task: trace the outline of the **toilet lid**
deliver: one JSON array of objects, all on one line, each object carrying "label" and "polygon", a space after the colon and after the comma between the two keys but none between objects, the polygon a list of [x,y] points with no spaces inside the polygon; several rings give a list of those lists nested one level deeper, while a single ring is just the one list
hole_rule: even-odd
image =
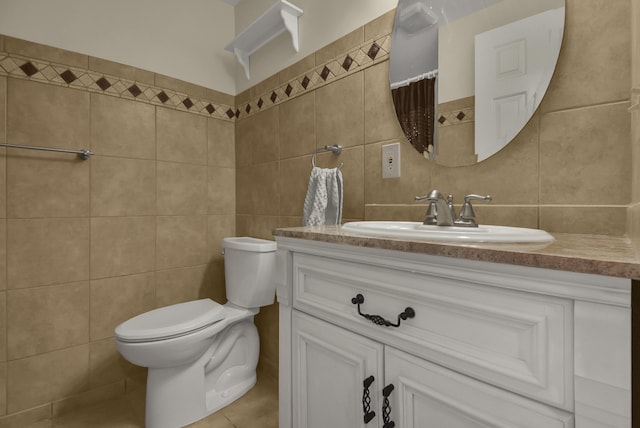
[{"label": "toilet lid", "polygon": [[224,307],[210,299],[202,299],[159,308],[142,314],[128,320],[116,327],[115,332],[116,337],[122,341],[135,342],[151,341],[179,336],[197,330],[204,328],[223,319]]}]

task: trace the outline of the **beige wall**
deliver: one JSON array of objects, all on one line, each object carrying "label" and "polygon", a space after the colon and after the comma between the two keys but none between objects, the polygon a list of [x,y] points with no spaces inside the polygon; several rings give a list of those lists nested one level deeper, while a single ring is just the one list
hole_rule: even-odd
[{"label": "beige wall", "polygon": [[[0,142],[74,149],[89,148],[96,154],[85,162],[70,155],[2,148],[0,152],[0,415],[10,414],[8,421],[22,427],[25,420],[44,418],[85,401],[122,393],[144,378],[144,371],[125,362],[118,354],[113,339],[114,326],[132,316],[157,307],[207,296],[224,302],[221,238],[235,235],[235,163],[233,122],[136,100],[83,89],[32,80],[12,75],[0,76]],[[134,79],[139,87],[163,88],[167,92],[187,93],[233,105],[233,97],[133,68],[0,36],[0,51],[40,60],[70,66],[79,77],[82,70]]]},{"label": "beige wall", "polygon": [[[632,126],[631,131],[633,172],[632,179],[632,203],[629,209],[628,232],[634,242],[638,254],[640,254],[640,108],[637,108],[631,112]],[[632,96],[632,103],[636,104],[640,102],[640,0],[632,0],[631,3],[632,10],[631,14],[632,24],[632,87],[636,91]]]},{"label": "beige wall", "polygon": [[[271,227],[299,225],[313,149],[322,145],[338,143],[346,147],[339,160],[325,154],[319,164],[328,166],[344,161],[345,189],[344,219],[400,219],[421,220],[426,207],[412,203],[414,197],[434,188],[456,195],[458,203],[466,193],[491,194],[494,199],[491,205],[476,204],[476,209],[480,222],[544,228],[548,231],[621,235],[626,232],[626,215],[631,193],[631,160],[629,100],[630,66],[630,3],[625,0],[608,1],[598,0],[568,0],[566,32],[558,66],[549,90],[538,112],[513,143],[492,158],[474,166],[452,168],[429,164],[402,141],[402,178],[382,180],[381,171],[381,145],[401,138],[401,131],[396,123],[388,88],[388,61],[373,62],[313,90],[303,91],[291,99],[239,120],[236,129],[238,232],[269,236]],[[390,32],[393,14],[389,13],[237,97],[240,105],[285,84],[295,75],[298,82],[335,56],[340,64],[345,55],[377,34]]]},{"label": "beige wall", "polygon": [[62,3],[56,3],[45,0],[33,0],[29,2],[18,0],[3,0],[0,4],[0,27],[2,34],[145,69],[232,94],[236,94],[235,73],[237,61],[233,55],[223,49],[234,37],[234,8],[220,0],[190,0],[187,6],[173,0],[141,0],[133,2],[126,0],[111,0],[108,7],[103,7],[102,0],[66,0]]},{"label": "beige wall", "polygon": [[[299,48],[298,53],[293,49],[291,35],[287,32],[283,33],[251,55],[251,80],[247,80],[242,69],[239,65],[236,69],[236,94],[246,90],[280,70],[313,53],[320,48],[386,12],[395,8],[398,0],[351,0],[347,1],[339,0],[293,0],[292,3],[303,11],[298,23],[299,29]],[[254,0],[239,3],[235,8],[235,27],[236,35],[240,33],[271,7],[275,4],[277,0]]]},{"label": "beige wall", "polygon": [[[115,324],[151,308],[208,295],[224,302],[219,251],[222,236],[246,235],[269,238],[274,227],[299,225],[313,149],[337,142],[346,148],[338,159],[327,153],[317,157],[321,167],[344,163],[345,189],[344,220],[373,219],[422,219],[426,206],[412,203],[413,197],[435,187],[459,197],[467,192],[493,194],[493,205],[476,207],[480,222],[540,227],[550,231],[621,235],[640,228],[639,201],[638,179],[640,143],[635,125],[632,147],[629,108],[630,60],[629,2],[625,0],[568,0],[566,35],[557,72],[542,107],[516,141],[494,157],[473,167],[448,168],[430,164],[402,141],[402,178],[381,180],[381,144],[402,139],[388,92],[388,56],[368,61],[355,49],[390,32],[394,14],[386,14],[239,95],[233,97],[133,68],[0,36],[0,50],[62,65],[118,77],[194,99],[238,107],[236,126],[226,115],[214,118],[178,105],[168,109],[156,100],[142,102],[127,95],[108,96],[94,86],[84,90],[54,80],[47,83],[12,74],[0,75],[0,141],[70,148],[90,147],[97,154],[85,163],[65,155],[0,149],[0,412],[17,426],[80,403],[123,392],[145,373],[123,362],[112,343]],[[270,373],[277,371],[277,310],[275,305],[263,309],[256,320],[261,336],[261,365]],[[308,90],[295,83],[328,64],[336,77],[323,83],[315,79]],[[363,64],[342,74],[339,67],[348,52]],[[277,92],[278,101],[260,110],[253,101]],[[634,79],[639,84],[636,22]],[[287,83],[292,82],[293,96],[282,95]]]}]

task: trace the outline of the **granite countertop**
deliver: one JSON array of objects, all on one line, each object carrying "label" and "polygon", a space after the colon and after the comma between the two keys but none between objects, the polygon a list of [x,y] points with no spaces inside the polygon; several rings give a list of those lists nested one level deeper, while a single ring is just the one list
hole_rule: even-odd
[{"label": "granite countertop", "polygon": [[342,231],[340,226],[311,226],[307,227],[281,228],[273,231],[274,236],[305,239],[331,243],[418,253],[456,258],[526,266],[635,279],[640,279],[640,260],[628,238],[597,235],[563,234],[552,234],[556,240],[550,243],[499,243],[463,243],[428,241],[414,241],[364,236]]}]

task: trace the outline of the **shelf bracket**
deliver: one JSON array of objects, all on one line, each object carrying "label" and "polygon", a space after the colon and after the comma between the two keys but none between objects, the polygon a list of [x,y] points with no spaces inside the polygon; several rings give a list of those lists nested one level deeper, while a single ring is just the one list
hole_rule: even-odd
[{"label": "shelf bracket", "polygon": [[244,69],[247,80],[250,80],[250,54],[240,49],[236,48],[234,48],[234,52],[238,61]]},{"label": "shelf bracket", "polygon": [[280,12],[282,17],[285,28],[290,33],[294,50],[297,52],[299,51],[298,22],[299,15],[294,15],[284,9]]},{"label": "shelf bracket", "polygon": [[225,50],[234,53],[238,61],[244,69],[247,79],[250,80],[250,56],[279,35],[287,30],[291,35],[294,50],[298,53],[299,47],[298,18],[302,15],[303,11],[299,8],[285,0],[280,0],[275,4],[260,17],[234,38],[232,42],[225,47]]}]

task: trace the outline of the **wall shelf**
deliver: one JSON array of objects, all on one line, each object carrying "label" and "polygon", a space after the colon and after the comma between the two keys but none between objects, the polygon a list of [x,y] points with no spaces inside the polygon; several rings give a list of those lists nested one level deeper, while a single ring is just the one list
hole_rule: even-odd
[{"label": "wall shelf", "polygon": [[285,0],[280,0],[275,4],[260,17],[239,34],[225,49],[235,54],[238,60],[244,69],[247,79],[250,79],[250,65],[249,58],[251,55],[285,31],[288,31],[291,35],[293,46],[296,52],[299,52],[298,31],[298,18],[304,13],[301,9]]}]

